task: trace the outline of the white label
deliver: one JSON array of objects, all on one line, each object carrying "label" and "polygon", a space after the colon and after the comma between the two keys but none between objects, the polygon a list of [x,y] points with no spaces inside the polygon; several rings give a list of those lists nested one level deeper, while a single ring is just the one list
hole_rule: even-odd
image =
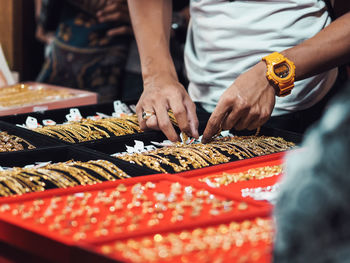
[{"label": "white label", "polygon": [[116,113],[120,113],[124,112],[122,110],[122,102],[118,100],[117,100],[113,102],[114,112]]},{"label": "white label", "polygon": [[66,118],[68,121],[69,122],[80,121],[81,119],[79,116],[70,114],[68,114],[67,113]]},{"label": "white label", "polygon": [[135,145],[134,147],[135,151],[140,152],[144,151],[145,150],[144,145],[145,144],[141,141],[135,140],[134,139]]},{"label": "white label", "polygon": [[16,124],[16,126],[23,128],[30,129],[24,124]]},{"label": "white label", "polygon": [[95,113],[102,118],[109,118],[112,116],[103,113],[97,112]]},{"label": "white label", "polygon": [[49,162],[36,162],[36,166],[34,167],[39,168],[40,168],[45,166],[51,163],[51,161],[47,161]]},{"label": "white label", "polygon": [[129,105],[130,110],[131,108],[132,113],[136,113],[136,105]]},{"label": "white label", "polygon": [[70,111],[70,115],[73,116],[74,119],[78,121],[82,119],[82,116],[79,110],[80,109],[75,108],[71,108]]},{"label": "white label", "polygon": [[222,131],[221,134],[222,137],[226,137],[230,135],[230,131],[228,130],[224,130],[226,131]]},{"label": "white label", "polygon": [[87,119],[90,119],[94,121],[97,121],[102,119],[100,116],[96,115],[92,116],[88,116]]},{"label": "white label", "polygon": [[56,122],[50,119],[46,119],[42,121],[43,125],[47,126],[51,126],[56,125]]},{"label": "white label", "polygon": [[151,141],[151,143],[157,146],[164,147],[171,146],[175,144],[169,140],[164,140],[163,142],[159,142]]},{"label": "white label", "polygon": [[35,129],[39,127],[40,126],[36,118],[29,116],[28,116],[26,120],[26,123],[25,123],[28,128],[31,129]]}]

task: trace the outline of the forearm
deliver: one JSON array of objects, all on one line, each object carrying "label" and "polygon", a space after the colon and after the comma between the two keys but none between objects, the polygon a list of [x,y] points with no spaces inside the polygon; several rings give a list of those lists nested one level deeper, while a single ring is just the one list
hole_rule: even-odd
[{"label": "forearm", "polygon": [[42,1],[40,0],[35,0],[35,17],[38,21],[39,16],[40,16]]},{"label": "forearm", "polygon": [[346,63],[350,61],[350,12],[349,12],[336,20],[327,27],[313,37],[294,47],[286,50],[281,53],[294,62],[296,67],[296,80],[300,80],[331,69]]},{"label": "forearm", "polygon": [[162,73],[170,74],[172,77],[177,78],[175,68],[170,54],[169,47],[170,31],[172,12],[172,0],[128,0],[131,19],[140,55],[142,70],[142,74],[145,82],[149,78],[151,78],[155,75]]}]

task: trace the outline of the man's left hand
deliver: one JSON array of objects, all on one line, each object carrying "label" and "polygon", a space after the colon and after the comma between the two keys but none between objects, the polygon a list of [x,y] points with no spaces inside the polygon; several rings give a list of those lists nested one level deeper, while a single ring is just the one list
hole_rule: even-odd
[{"label": "man's left hand", "polygon": [[202,142],[209,142],[214,135],[221,129],[226,130],[233,128],[237,130],[242,130],[244,129],[253,130],[264,124],[270,117],[275,104],[275,89],[269,83],[266,77],[266,66],[264,62],[259,62],[259,63],[246,72],[239,76],[235,81],[223,94],[220,98],[218,103],[208,122],[204,132]]}]

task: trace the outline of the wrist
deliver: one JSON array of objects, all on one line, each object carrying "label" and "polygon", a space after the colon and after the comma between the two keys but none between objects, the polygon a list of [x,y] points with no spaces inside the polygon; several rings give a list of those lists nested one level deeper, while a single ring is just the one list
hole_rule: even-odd
[{"label": "wrist", "polygon": [[281,97],[289,95],[294,87],[295,75],[295,66],[293,62],[281,54],[277,52],[273,52],[267,56],[263,57],[262,60],[266,65],[266,77],[271,86],[275,87],[276,95]]},{"label": "wrist", "polygon": [[275,88],[271,85],[266,76],[267,71],[267,67],[265,62],[263,61],[261,61],[257,63],[255,67],[256,73],[257,76],[261,76],[260,77],[259,83],[260,82],[264,84],[263,86],[267,88],[268,89],[272,89],[275,94]]},{"label": "wrist", "polygon": [[151,74],[143,75],[143,78],[144,90],[151,89],[155,87],[161,88],[165,88],[170,83],[179,82],[176,73],[174,75],[174,73],[170,71],[159,70]]},{"label": "wrist", "polygon": [[142,63],[142,75],[144,83],[145,84],[152,82],[159,79],[166,79],[173,80],[177,81],[178,80],[176,71],[172,61],[161,60],[161,61],[156,59],[156,58],[149,57],[149,59],[148,57],[143,65]]}]

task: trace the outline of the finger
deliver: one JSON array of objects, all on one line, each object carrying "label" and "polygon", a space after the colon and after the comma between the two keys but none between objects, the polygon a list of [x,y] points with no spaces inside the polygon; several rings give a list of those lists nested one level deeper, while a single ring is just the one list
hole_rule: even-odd
[{"label": "finger", "polygon": [[226,105],[225,103],[220,103],[220,100],[219,102],[213,113],[211,115],[208,122],[203,134],[202,142],[205,143],[209,142],[212,138],[219,130],[222,122],[229,109]]},{"label": "finger", "polygon": [[260,116],[260,109],[256,106],[255,106],[251,108],[250,109],[247,113],[241,115],[243,116],[237,122],[235,126],[236,130],[240,130],[247,129],[249,125],[250,125],[258,120]]},{"label": "finger", "polygon": [[242,114],[240,118],[239,118],[234,126],[234,129],[238,131],[242,130],[247,128],[247,119],[249,119],[249,111],[248,113]]},{"label": "finger", "polygon": [[187,114],[187,118],[189,122],[191,134],[191,136],[197,139],[199,138],[198,127],[199,123],[198,118],[196,112],[196,107],[192,100],[188,99],[187,98],[184,102],[184,106],[186,107]]},{"label": "finger", "polygon": [[141,130],[146,130],[147,128],[146,122],[143,118],[142,116],[144,109],[143,111],[143,107],[140,102],[138,103],[137,104],[136,108],[136,112],[138,119],[139,125]]},{"label": "finger", "polygon": [[175,142],[175,141],[179,141],[180,139],[173,126],[170,120],[168,114],[167,109],[164,105],[159,105],[155,107],[155,111],[158,123],[158,126],[160,129],[166,136],[169,140]]},{"label": "finger", "polygon": [[266,110],[262,110],[258,119],[254,121],[253,121],[249,124],[248,125],[248,129],[251,130],[258,129],[256,128],[260,127],[268,121],[271,115],[272,111]]},{"label": "finger", "polygon": [[158,121],[156,115],[153,115],[146,120],[146,125],[148,129],[156,130],[160,130],[158,123]]},{"label": "finger", "polygon": [[228,113],[226,117],[223,121],[222,126],[223,130],[229,130],[233,128],[236,124],[239,119],[240,119],[242,115],[246,115],[248,111],[247,109],[243,108],[234,107],[231,112]]},{"label": "finger", "polygon": [[191,130],[188,118],[187,117],[187,110],[182,101],[183,100],[179,100],[173,99],[175,100],[169,100],[168,103],[173,112],[177,123],[180,130],[187,134],[189,136],[191,136]]},{"label": "finger", "polygon": [[131,27],[129,26],[123,26],[116,28],[112,29],[107,32],[107,35],[111,37],[121,35],[132,35],[133,33],[133,31]]}]

